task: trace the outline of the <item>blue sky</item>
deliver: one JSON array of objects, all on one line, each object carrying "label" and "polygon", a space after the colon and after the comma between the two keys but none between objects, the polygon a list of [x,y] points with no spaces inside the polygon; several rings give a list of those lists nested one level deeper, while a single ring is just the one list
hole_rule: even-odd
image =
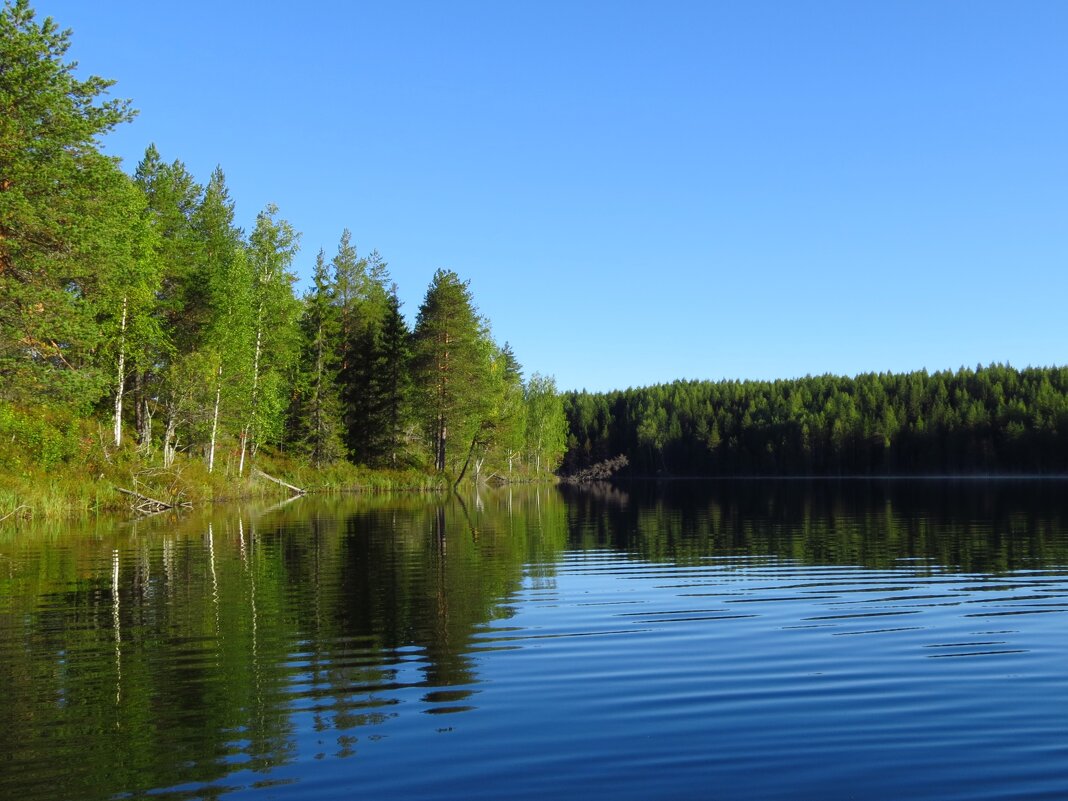
[{"label": "blue sky", "polygon": [[1068,3],[936,0],[885,2],[357,2],[255,3],[38,0],[34,7],[74,30],[72,53],[85,71],[117,79],[114,95],[132,98],[141,116],[105,142],[131,171],[150,141],[169,159],[181,158],[202,181],[221,164],[245,228],[269,201],[304,234],[296,270],[306,278],[320,246],[332,254],[345,227],[363,253],[377,248],[387,260],[412,320],[435,268],[451,268],[467,279],[499,342],[510,341],[526,371],[554,374],[561,388],[604,390],[689,378],[788,378],[807,374],[953,368],[997,361],[1022,366],[1068,363],[1068,47]]}]

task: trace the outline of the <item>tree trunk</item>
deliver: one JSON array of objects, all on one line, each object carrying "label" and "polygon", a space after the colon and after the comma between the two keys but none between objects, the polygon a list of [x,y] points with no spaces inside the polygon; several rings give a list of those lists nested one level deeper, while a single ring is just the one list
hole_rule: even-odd
[{"label": "tree trunk", "polygon": [[144,371],[136,370],[133,376],[133,382],[134,416],[135,430],[139,444],[143,425],[143,419],[144,405],[142,402],[144,395]]},{"label": "tree trunk", "polygon": [[446,449],[447,426],[443,417],[439,417],[438,430],[438,435],[436,445],[435,465],[437,470],[442,473],[445,469]]},{"label": "tree trunk", "polygon": [[175,435],[177,423],[177,413],[173,410],[169,410],[167,424],[165,431],[163,445],[163,460],[165,468],[169,468],[173,463],[175,456],[176,448],[176,444],[173,440]]},{"label": "tree trunk", "polygon": [[[466,458],[460,473],[455,482],[454,486],[458,486],[465,475],[472,458],[477,442],[477,433],[473,438]],[[477,473],[476,475],[476,482],[477,480]]]},{"label": "tree trunk", "polygon": [[139,432],[139,450],[146,455],[151,452],[152,444],[152,418],[151,409],[147,398],[142,398],[140,407],[141,409],[141,424]]},{"label": "tree trunk", "polygon": [[312,452],[313,465],[319,469],[323,463],[323,456],[325,440],[322,412],[323,356],[323,327],[321,323],[317,329],[316,348],[316,379],[313,397],[313,426],[314,436]]},{"label": "tree trunk", "polygon": [[258,390],[259,368],[262,346],[263,320],[264,309],[261,302],[259,309],[253,369],[253,383],[251,397],[250,420],[246,425],[242,437],[241,468],[238,475],[242,474],[246,449],[250,435],[252,439],[251,450],[253,456],[256,451],[256,424],[258,409]]},{"label": "tree trunk", "polygon": [[214,406],[213,418],[208,457],[208,472],[210,475],[213,471],[217,434],[221,392],[221,387],[222,367],[220,365],[217,371],[216,378],[216,396]]},{"label": "tree trunk", "polygon": [[243,472],[245,461],[246,450],[248,435],[248,425],[242,430],[241,439],[241,444],[239,466],[239,476],[243,476]]},{"label": "tree trunk", "polygon": [[122,305],[120,345],[118,360],[117,381],[114,405],[114,443],[117,448],[121,445],[122,426],[121,422],[125,375],[125,335],[127,324],[127,313],[128,299],[124,296]]}]

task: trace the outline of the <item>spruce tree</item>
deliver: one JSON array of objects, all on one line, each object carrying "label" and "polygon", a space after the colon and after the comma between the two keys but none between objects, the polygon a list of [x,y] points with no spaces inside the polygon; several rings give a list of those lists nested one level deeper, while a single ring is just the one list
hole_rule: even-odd
[{"label": "spruce tree", "polygon": [[316,260],[312,288],[304,299],[304,307],[300,323],[302,338],[301,358],[298,376],[298,395],[293,424],[294,433],[298,443],[317,468],[335,461],[343,455],[341,409],[336,383],[338,355],[336,348],[340,327],[333,286],[323,253],[321,249]]},{"label": "spruce tree", "polygon": [[401,304],[397,294],[397,286],[393,285],[389,294],[385,314],[375,342],[374,359],[374,413],[376,429],[381,433],[375,444],[374,461],[396,467],[405,449],[411,415],[411,333],[400,310]]}]

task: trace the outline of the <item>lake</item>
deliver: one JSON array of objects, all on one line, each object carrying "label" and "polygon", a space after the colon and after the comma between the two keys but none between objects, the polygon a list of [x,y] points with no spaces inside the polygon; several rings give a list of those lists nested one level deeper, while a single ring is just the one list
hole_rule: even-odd
[{"label": "lake", "polygon": [[449,497],[420,495],[307,497],[276,507],[223,507],[186,516],[9,530],[0,536],[0,797],[16,799],[203,798],[276,799],[996,799],[1068,799],[1068,482],[1022,481],[721,481],[498,489]]}]

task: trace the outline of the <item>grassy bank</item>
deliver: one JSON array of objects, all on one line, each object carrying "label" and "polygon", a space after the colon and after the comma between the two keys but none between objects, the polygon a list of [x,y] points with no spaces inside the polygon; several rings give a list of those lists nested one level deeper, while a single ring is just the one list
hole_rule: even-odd
[{"label": "grassy bank", "polygon": [[141,453],[132,440],[117,448],[110,441],[110,431],[98,420],[45,409],[21,410],[0,404],[0,521],[60,519],[101,513],[130,511],[130,499],[117,491],[121,487],[169,503],[189,503],[196,507],[214,502],[248,498],[285,496],[286,489],[257,476],[252,467],[311,492],[376,491],[435,491],[449,489],[449,478],[415,468],[395,470],[371,469],[341,462],[317,470],[299,458],[268,450],[260,452],[239,475],[237,451],[222,449],[211,474],[200,454],[178,454],[170,468],[162,467],[159,453]]},{"label": "grassy bank", "polygon": [[[165,469],[149,460],[135,457],[116,459],[102,465],[97,463],[68,464],[46,470],[35,469],[0,473],[0,519],[57,519],[109,512],[124,512],[130,510],[130,499],[117,491],[121,487],[170,504],[189,503],[195,506],[247,498],[286,496],[287,491],[276,484],[256,476],[247,468],[243,476],[224,470],[208,473],[202,459],[178,455],[172,467]],[[277,454],[262,454],[253,465],[262,471],[310,492],[393,491],[435,491],[448,489],[450,483],[446,479],[417,470],[373,470],[342,463],[318,470],[300,462]]]}]

